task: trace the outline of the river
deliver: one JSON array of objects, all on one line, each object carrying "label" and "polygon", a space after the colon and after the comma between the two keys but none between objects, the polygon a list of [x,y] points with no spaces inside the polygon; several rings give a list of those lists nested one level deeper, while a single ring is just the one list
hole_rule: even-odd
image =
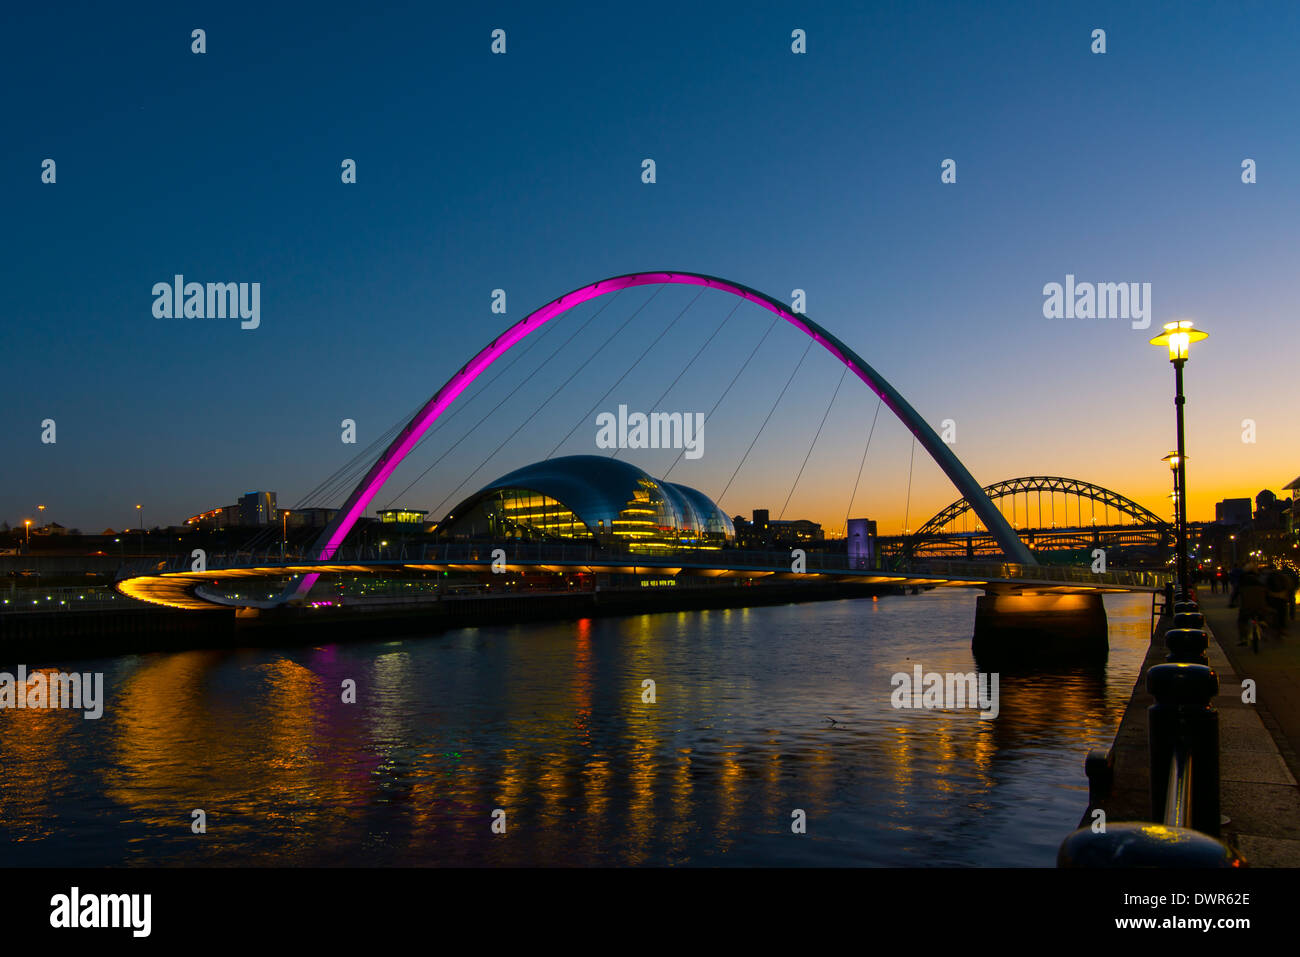
[{"label": "river", "polygon": [[[1052,866],[1057,847],[1086,807],[1085,754],[1112,741],[1149,641],[1150,596],[1107,595],[1111,648],[1107,667],[1000,675],[998,717],[983,720],[972,710],[899,710],[891,704],[893,673],[975,671],[970,649],[975,593],[940,588],[920,595],[456,630],[402,641],[158,654],[60,664],[64,670],[104,672],[105,714],[95,721],[69,710],[0,710],[0,865],[421,865]],[[344,701],[348,681],[355,682],[355,704]],[[199,809],[207,832],[194,833]]]}]

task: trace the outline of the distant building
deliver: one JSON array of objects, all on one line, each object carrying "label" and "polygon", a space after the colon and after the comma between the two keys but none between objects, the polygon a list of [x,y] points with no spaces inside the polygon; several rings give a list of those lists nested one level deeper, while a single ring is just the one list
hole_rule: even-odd
[{"label": "distant building", "polygon": [[875,568],[877,522],[862,518],[860,519],[849,519],[847,525],[847,551],[849,568]]},{"label": "distant building", "polygon": [[276,492],[249,492],[239,498],[239,525],[246,527],[268,525],[279,520],[280,516],[276,506]]},{"label": "distant building", "polygon": [[1254,517],[1254,527],[1259,532],[1287,532],[1291,531],[1293,512],[1292,507],[1294,499],[1280,499],[1269,490],[1263,490],[1256,497],[1256,509]]},{"label": "distant building", "polygon": [[769,509],[754,509],[749,523],[739,516],[733,518],[738,543],[743,547],[754,548],[769,548],[820,542],[824,541],[824,533],[820,524],[807,520],[771,520]]},{"label": "distant building", "polygon": [[1236,498],[1232,499],[1226,499],[1216,504],[1216,523],[1230,525],[1243,525],[1251,523],[1252,513],[1252,504],[1250,498]]},{"label": "distant building", "polygon": [[240,525],[240,510],[238,505],[230,505],[209,510],[190,517],[185,524],[205,529],[213,529],[233,527]]},{"label": "distant building", "polygon": [[284,511],[288,512],[286,524],[290,527],[317,527],[322,528],[335,518],[338,513],[337,509],[317,507],[311,507],[294,510],[282,510],[282,516]]},{"label": "distant building", "polygon": [[1284,486],[1284,490],[1288,490],[1292,492],[1292,501],[1300,501],[1300,477],[1297,477],[1296,479]]},{"label": "distant building", "polygon": [[384,509],[377,512],[381,523],[418,524],[425,524],[427,510],[417,510],[401,508],[394,509]]},{"label": "distant building", "polygon": [[276,508],[276,492],[249,492],[239,498],[236,504],[218,507],[194,515],[186,520],[185,525],[206,529],[218,529],[236,527],[255,527],[281,523],[281,512]]},{"label": "distant building", "polygon": [[773,544],[790,544],[824,542],[824,532],[822,526],[818,523],[808,520],[776,520],[768,522],[768,527],[773,531]]}]

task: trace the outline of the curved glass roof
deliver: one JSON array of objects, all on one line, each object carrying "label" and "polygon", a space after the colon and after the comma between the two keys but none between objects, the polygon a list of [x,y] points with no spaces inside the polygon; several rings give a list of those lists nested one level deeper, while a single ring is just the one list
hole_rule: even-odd
[{"label": "curved glass roof", "polygon": [[632,540],[670,537],[688,541],[701,536],[734,538],[734,527],[729,517],[706,495],[690,487],[656,480],[638,466],[606,456],[578,455],[545,460],[522,467],[491,482],[456,506],[443,522],[449,527],[494,493],[526,489],[555,500],[570,509],[594,535],[601,529]]},{"label": "curved glass roof", "polygon": [[718,505],[703,493],[693,488],[676,483],[661,483],[667,489],[676,491],[694,511],[697,518],[697,528],[707,533],[723,535],[730,539],[735,537],[734,523],[731,518],[725,514]]}]

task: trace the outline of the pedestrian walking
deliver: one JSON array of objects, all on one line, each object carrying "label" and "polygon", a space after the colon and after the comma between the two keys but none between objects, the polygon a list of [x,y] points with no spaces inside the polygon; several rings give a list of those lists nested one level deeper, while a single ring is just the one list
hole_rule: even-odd
[{"label": "pedestrian walking", "polygon": [[1240,564],[1235,562],[1228,576],[1231,590],[1230,596],[1229,607],[1237,607],[1239,600],[1239,589],[1240,583],[1243,573],[1243,569]]},{"label": "pedestrian walking", "polygon": [[1258,575],[1255,563],[1251,560],[1240,571],[1236,587],[1236,594],[1239,601],[1237,622],[1238,626],[1239,646],[1247,646],[1250,633],[1252,620],[1266,620],[1268,612],[1267,588]]},{"label": "pedestrian walking", "polygon": [[1291,602],[1291,583],[1288,577],[1278,568],[1271,565],[1265,569],[1264,580],[1267,591],[1267,601],[1271,615],[1276,624],[1279,635],[1286,634],[1289,617],[1287,605]]}]

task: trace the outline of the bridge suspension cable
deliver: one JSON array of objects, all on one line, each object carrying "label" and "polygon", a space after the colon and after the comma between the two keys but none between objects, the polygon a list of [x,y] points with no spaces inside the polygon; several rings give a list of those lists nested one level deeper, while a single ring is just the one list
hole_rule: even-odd
[{"label": "bridge suspension cable", "polygon": [[[412,449],[411,455],[421,448],[460,412],[462,412],[490,390],[492,386],[552,332],[559,324],[549,325],[504,368],[478,390],[464,403],[456,406],[428,432],[418,442]],[[511,396],[540,370],[540,365],[490,410],[478,419],[457,443],[472,434]],[[445,455],[440,457],[387,503],[384,507],[389,508],[446,456]],[[596,314],[589,318],[588,322],[600,313],[598,309]],[[612,301],[605,305],[612,305]]]},{"label": "bridge suspension cable", "polygon": [[778,516],[778,521],[783,519],[786,510],[827,420],[828,416],[843,383],[848,371],[847,367],[842,369],[841,375],[806,454],[796,475],[786,499]]},{"label": "bridge suspension cable", "polygon": [[[377,450],[385,446],[401,429],[404,419],[399,419],[397,423],[389,427],[366,447],[352,456],[333,473],[305,495],[289,509],[290,513],[310,508],[331,494],[330,489],[337,489],[355,481]],[[268,544],[276,538],[274,526],[270,524],[262,528],[242,544],[241,550],[253,551]],[[407,419],[419,409],[418,405],[407,414]]]},{"label": "bridge suspension cable", "polygon": [[909,465],[908,480],[905,509],[904,528],[904,534],[910,534],[910,529],[908,524],[910,513],[910,493],[912,481],[915,448],[916,444],[914,437],[911,446],[911,451],[909,457]]},{"label": "bridge suspension cable", "polygon": [[877,405],[857,475],[846,512],[845,525],[847,536],[847,529],[860,481],[876,426],[880,410],[883,405],[883,399],[880,399]]},{"label": "bridge suspension cable", "polygon": [[[744,362],[737,371],[705,417],[706,422],[711,419],[713,415],[734,386],[777,324],[779,317],[774,317]],[[671,475],[685,453],[684,447],[678,454],[672,464],[663,476],[665,480]]]},{"label": "bridge suspension cable", "polygon": [[798,372],[811,349],[814,340],[810,339],[793,371],[772,405],[754,437],[722,492],[715,501],[721,504],[733,482],[768,423]]},{"label": "bridge suspension cable", "polygon": [[[370,461],[374,450],[378,447],[386,445],[421,406],[416,406],[407,416],[398,419],[364,450],[353,457],[333,475],[310,492],[293,508],[298,509],[308,508],[317,503],[326,503],[345,488],[354,483],[356,478],[361,472],[361,466]],[[427,433],[422,437],[412,453],[441,431],[462,412],[490,390],[493,385],[549,335],[553,327],[548,326],[516,356],[461,404],[456,406]],[[409,489],[409,485],[388,502],[385,508],[389,507]]]},{"label": "bridge suspension cable", "polygon": [[[728,313],[669,385],[654,402],[652,409],[660,409],[665,398],[700,357],[744,302],[744,300],[737,300]],[[617,458],[622,451],[622,447],[616,447],[611,454],[611,458]]]},{"label": "bridge suspension cable", "polygon": [[[550,355],[540,365],[535,368],[491,409],[477,420],[474,425],[440,455],[388,503],[390,505],[403,495],[449,455],[457,447],[470,436],[476,433],[483,423],[509,400],[553,359],[567,348],[572,341],[609,307],[613,305],[623,290],[618,290],[613,294],[613,298],[603,304]],[[478,467],[481,468],[496,453],[494,452]],[[561,390],[568,380],[560,386]],[[438,511],[435,510],[435,519]]]},{"label": "bridge suspension cable", "polygon": [[453,491],[440,502],[434,513],[440,514],[448,502],[456,496],[473,477],[493,458],[566,387],[570,384],[575,377],[584,370],[607,345],[647,306],[655,299],[665,286],[661,284],[655,286],[651,295],[629,315],[627,319],[608,336],[594,352],[557,387],[551,393],[543,402],[535,407],[528,417],[472,470]]},{"label": "bridge suspension cable", "polygon": [[[336,495],[353,484],[373,459],[376,450],[386,446],[424,403],[420,403],[393,423],[364,449],[356,454],[331,475],[300,499],[290,510],[295,511],[327,504]],[[466,408],[491,388],[493,384],[548,335],[552,328],[548,327],[532,342],[462,404],[454,409],[421,439],[421,445],[441,430]],[[269,537],[269,532],[264,531],[249,544],[254,547],[263,536]],[[384,507],[389,507],[411,486],[408,486]]]},{"label": "bridge suspension cable", "polygon": [[[348,476],[360,466],[371,460],[374,449],[381,447],[399,431],[402,425],[401,419],[391,425],[365,448],[351,457],[333,473],[306,494],[295,503],[294,508],[299,509],[311,507],[329,495],[331,489],[348,480]],[[410,414],[418,411],[418,404]]]},{"label": "bridge suspension cable", "polygon": [[[653,339],[615,382],[611,385],[597,402],[590,408],[546,455],[545,459],[551,458],[559,449],[590,417],[604,403],[613,392],[640,363],[656,344],[664,338],[704,293],[705,288],[701,287],[692,299],[677,314],[659,336]],[[666,288],[661,285],[658,289]]]},{"label": "bridge suspension cable", "polygon": [[[517,355],[489,380],[478,388],[463,404],[459,404],[426,433],[412,450],[413,454],[479,398],[487,393],[495,383],[547,337],[554,327],[548,326]],[[335,482],[332,488],[319,496],[320,500],[327,501],[354,482],[360,471],[357,460],[370,461],[369,455],[363,452],[352,460],[349,475]],[[417,406],[412,412],[389,427],[369,448],[373,449],[376,445],[390,441],[401,429],[405,423],[421,406]],[[502,400],[479,420],[456,444],[470,434],[506,400]],[[389,508],[416,483],[412,482],[388,501],[384,508]],[[421,478],[438,462],[439,458],[415,480]],[[298,508],[307,507],[299,504]]]}]

